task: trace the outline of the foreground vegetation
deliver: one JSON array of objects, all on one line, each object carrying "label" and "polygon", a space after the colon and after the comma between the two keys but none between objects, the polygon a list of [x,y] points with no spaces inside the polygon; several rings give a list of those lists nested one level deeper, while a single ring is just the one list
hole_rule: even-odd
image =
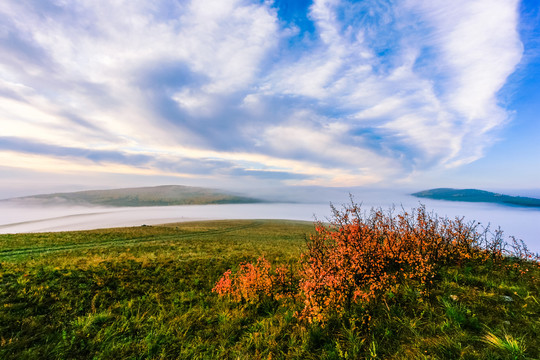
[{"label": "foreground vegetation", "polygon": [[404,282],[388,291],[377,291],[377,300],[358,304],[337,315],[330,314],[321,321],[298,317],[306,304],[287,297],[257,296],[257,301],[221,297],[211,289],[229,268],[233,274],[262,255],[266,261],[291,272],[298,270],[298,259],[313,245],[305,240],[316,233],[313,224],[302,222],[243,220],[202,222],[63,233],[0,235],[0,359],[124,359],[200,359],[204,358],[247,359],[290,358],[307,359],[374,358],[415,359],[501,359],[540,358],[540,271],[537,262],[507,257],[497,259],[473,257],[438,269],[428,292],[414,282]]}]

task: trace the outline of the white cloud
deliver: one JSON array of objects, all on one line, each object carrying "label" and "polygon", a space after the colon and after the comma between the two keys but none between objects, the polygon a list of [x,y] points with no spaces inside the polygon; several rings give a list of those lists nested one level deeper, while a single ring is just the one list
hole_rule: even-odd
[{"label": "white cloud", "polygon": [[517,33],[517,0],[460,0],[456,2],[408,0],[392,6],[390,2],[315,0],[306,16],[313,22],[315,32],[305,35],[297,24],[284,24],[270,4],[243,0],[187,1],[170,3],[158,1],[79,1],[51,4],[10,0],[0,3],[0,16],[5,20],[0,29],[0,118],[4,136],[19,137],[43,143],[73,147],[143,152],[156,158],[156,165],[163,159],[225,159],[226,166],[249,167],[307,175],[303,183],[360,184],[396,179],[435,166],[454,166],[476,160],[494,139],[490,131],[507,121],[508,112],[497,103],[497,94],[520,60],[523,49]]},{"label": "white cloud", "polygon": [[459,149],[455,149],[453,156],[445,159],[449,164],[458,165],[478,159],[482,154],[485,147],[491,145],[493,137],[489,131],[505,123],[509,115],[497,103],[497,92],[501,89],[509,75],[514,71],[522,56],[523,48],[517,31],[519,1],[497,0],[478,0],[453,2],[435,1],[410,1],[409,6],[427,22],[433,30],[425,45],[436,47],[436,58],[432,60],[437,63],[444,80],[439,80],[439,85],[442,90],[439,99],[445,111],[454,115],[451,119],[455,127],[454,138],[461,138]]},{"label": "white cloud", "polygon": [[[517,33],[517,1],[490,1],[463,1],[458,4],[439,1],[410,1],[404,6],[397,6],[397,12],[403,17],[392,19],[392,13],[386,14],[380,22],[386,24],[394,22],[396,27],[403,30],[402,38],[389,45],[395,50],[394,65],[385,70],[379,70],[381,57],[365,56],[375,52],[366,36],[374,32],[374,24],[359,30],[357,37],[350,37],[350,30],[340,31],[344,26],[337,14],[341,1],[315,1],[311,9],[311,15],[318,29],[321,42],[314,55],[308,54],[295,63],[279,70],[271,80],[275,92],[312,97],[345,111],[348,116],[336,120],[359,126],[371,126],[389,131],[392,137],[380,141],[397,142],[411,151],[404,154],[415,166],[426,167],[439,163],[454,166],[472,161],[481,156],[483,149],[491,144],[492,138],[488,132],[507,121],[507,113],[497,104],[496,95],[521,58],[522,46]],[[434,72],[417,72],[417,61],[429,61]],[[425,60],[421,51],[425,48],[432,48],[433,58]],[[418,31],[409,31],[416,25],[421,25]],[[403,23],[415,19],[417,23]]]},{"label": "white cloud", "polygon": [[252,83],[259,70],[260,63],[272,48],[276,46],[277,36],[277,20],[267,7],[251,4],[235,0],[215,1],[207,2],[193,1],[188,11],[179,21],[182,29],[179,35],[179,52],[195,71],[203,73],[211,79],[211,83],[203,89],[210,93],[232,92],[244,89]]}]

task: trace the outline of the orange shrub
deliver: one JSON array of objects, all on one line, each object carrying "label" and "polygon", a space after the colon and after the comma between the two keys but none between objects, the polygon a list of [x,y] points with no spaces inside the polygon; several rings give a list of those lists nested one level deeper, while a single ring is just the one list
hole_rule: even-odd
[{"label": "orange shrub", "polygon": [[[506,251],[501,230],[497,231],[492,238],[488,238],[488,231],[478,232],[478,223],[473,222],[465,223],[461,217],[451,220],[427,212],[424,206],[394,216],[392,209],[386,213],[380,210],[372,210],[368,213],[363,212],[358,204],[352,203],[340,211],[333,207],[333,218],[328,226],[318,221],[315,234],[307,241],[307,251],[301,256],[298,275],[285,268],[279,268],[272,272],[270,262],[260,257],[255,264],[241,264],[239,271],[234,275],[229,269],[212,290],[221,295],[229,295],[233,300],[252,302],[260,299],[262,295],[277,298],[302,299],[302,309],[297,316],[310,322],[316,321],[323,324],[332,315],[340,315],[350,310],[352,304],[364,304],[376,301],[388,291],[395,291],[400,285],[407,284],[413,286],[422,293],[428,291],[437,272],[444,266],[461,264],[473,260],[485,261],[490,258],[497,260],[511,253]],[[527,257],[530,253],[514,242],[514,255],[520,251],[519,257]]]},{"label": "orange shrub", "polygon": [[293,296],[296,291],[295,281],[292,278],[292,271],[283,265],[271,272],[271,264],[262,256],[257,259],[256,263],[244,263],[240,264],[240,268],[234,275],[230,269],[225,272],[222,277],[216,284],[212,291],[222,296],[228,295],[233,300],[239,302],[247,302],[252,303],[261,300],[261,298],[266,296],[277,300]]},{"label": "orange shrub", "polygon": [[317,233],[310,240],[307,251],[302,257],[302,266],[300,272],[300,289],[304,298],[304,308],[300,315],[309,321],[324,322],[331,313],[339,314],[347,311],[353,303],[367,303],[377,300],[381,294],[395,290],[399,285],[407,282],[415,284],[421,290],[427,290],[438,268],[449,263],[484,256],[479,244],[480,236],[472,224],[464,224],[462,220],[450,221],[428,214],[424,207],[395,216],[390,212],[386,214],[379,210],[373,210],[367,215],[362,212],[359,206],[354,203],[342,211],[334,210],[334,217],[329,227],[319,223],[316,229]]}]

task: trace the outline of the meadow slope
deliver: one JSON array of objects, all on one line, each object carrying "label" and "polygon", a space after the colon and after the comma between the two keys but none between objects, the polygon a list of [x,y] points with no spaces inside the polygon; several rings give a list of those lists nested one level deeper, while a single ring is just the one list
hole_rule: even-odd
[{"label": "meadow slope", "polygon": [[[232,303],[210,291],[226,269],[237,269],[240,263],[254,260],[262,254],[272,262],[293,267],[306,247],[305,237],[314,232],[313,224],[306,222],[255,220],[226,220],[72,232],[0,235],[0,359],[270,359],[353,359],[364,358],[399,359],[499,359],[540,358],[540,273],[538,264],[507,259],[503,265],[468,263],[445,269],[428,296],[423,296],[411,287],[404,287],[397,293],[388,294],[380,305],[364,308],[362,313],[331,321],[324,327],[299,321],[294,314],[302,304],[281,305],[277,300],[264,299],[258,303]],[[367,324],[361,320],[366,311],[372,320]]]}]

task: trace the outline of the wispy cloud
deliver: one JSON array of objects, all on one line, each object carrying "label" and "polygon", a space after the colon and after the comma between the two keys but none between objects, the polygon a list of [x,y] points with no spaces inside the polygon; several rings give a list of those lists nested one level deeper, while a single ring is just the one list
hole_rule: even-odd
[{"label": "wispy cloud", "polygon": [[480,0],[455,2],[410,0],[398,2],[372,1],[316,0],[310,5],[282,11],[281,2],[238,0],[194,1],[92,1],[55,2],[7,0],[0,4],[0,118],[3,140],[0,149],[12,153],[40,153],[45,156],[88,160],[137,168],[143,166],[162,173],[224,177],[251,177],[294,184],[357,185],[395,181],[430,168],[462,165],[479,158],[496,137],[495,130],[509,119],[509,112],[498,104],[497,94],[521,59],[523,48],[518,35],[518,0]]}]

